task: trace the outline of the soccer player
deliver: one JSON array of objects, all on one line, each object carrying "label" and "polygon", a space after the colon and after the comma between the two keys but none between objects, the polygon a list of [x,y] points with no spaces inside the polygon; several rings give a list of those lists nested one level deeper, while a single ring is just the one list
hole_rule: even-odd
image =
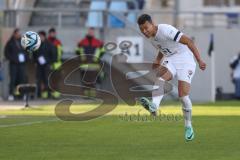
[{"label": "soccer player", "polygon": [[[154,47],[158,50],[158,54],[153,64],[153,69],[163,67],[168,68],[160,78],[161,81],[169,81],[176,76],[178,83],[178,92],[179,98],[182,104],[182,109],[184,117],[185,123],[185,139],[188,141],[193,140],[194,136],[193,128],[191,123],[192,113],[192,104],[189,95],[191,83],[192,78],[194,74],[196,65],[194,57],[198,63],[200,69],[205,71],[206,65],[201,58],[198,50],[193,41],[176,28],[170,25],[166,24],[160,24],[156,25],[152,20],[151,16],[146,14],[142,14],[138,19],[138,24],[141,31],[151,42]],[[152,101],[151,101],[144,97],[141,98],[140,101],[144,108],[146,108],[152,115],[156,115],[158,109],[161,101],[164,95],[156,95],[153,90],[152,97]]]}]

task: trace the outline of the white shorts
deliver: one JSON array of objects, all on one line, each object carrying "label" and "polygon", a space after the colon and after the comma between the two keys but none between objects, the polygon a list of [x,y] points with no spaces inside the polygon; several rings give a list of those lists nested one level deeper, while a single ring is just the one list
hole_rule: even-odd
[{"label": "white shorts", "polygon": [[162,62],[162,66],[166,67],[171,73],[174,79],[175,75],[177,79],[177,80],[184,81],[191,84],[191,81],[193,77],[195,72],[196,64],[194,60],[194,59],[183,60],[183,59],[178,61],[175,57],[174,59],[170,57],[164,57],[163,61]]}]

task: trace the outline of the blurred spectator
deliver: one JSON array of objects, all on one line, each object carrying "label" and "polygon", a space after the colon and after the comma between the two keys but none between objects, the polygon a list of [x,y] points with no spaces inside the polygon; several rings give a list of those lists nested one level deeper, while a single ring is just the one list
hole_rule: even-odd
[{"label": "blurred spectator", "polygon": [[41,39],[41,44],[38,50],[33,53],[33,57],[36,64],[37,65],[36,70],[36,75],[38,91],[38,96],[43,98],[47,98],[50,97],[50,90],[48,84],[48,76],[50,72],[50,67],[55,61],[56,63],[57,56],[55,55],[57,55],[55,47],[47,40],[46,33],[45,31],[39,31],[38,33]]},{"label": "blurred spectator", "polygon": [[232,70],[231,76],[232,78],[232,80],[235,86],[235,98],[240,99],[240,52],[237,56],[233,57],[233,58],[230,63],[230,66]]},{"label": "blurred spectator", "polygon": [[14,101],[14,95],[18,94],[17,93],[15,90],[17,85],[21,84],[26,83],[25,64],[27,59],[27,55],[25,54],[20,42],[21,36],[20,31],[19,29],[15,29],[11,37],[6,44],[4,51],[6,59],[9,60],[9,68],[10,76],[9,95],[8,100],[12,101],[13,99]]},{"label": "blurred spectator", "polygon": [[[96,81],[96,77],[99,76],[98,78],[102,78],[104,74],[102,71],[99,75],[99,71],[101,70],[101,67],[99,63],[100,62],[100,58],[103,56],[104,52],[103,42],[95,37],[94,32],[94,28],[89,28],[86,37],[79,42],[76,50],[76,54],[80,56],[81,65],[80,63],[81,76],[83,85],[88,87],[95,88],[96,86]],[[89,96],[95,96],[95,89],[86,90],[84,91],[84,95]],[[99,79],[97,79],[97,80],[101,80]]]},{"label": "blurred spectator", "polygon": [[[48,38],[49,42],[51,42],[55,47],[57,52],[56,61],[57,62],[53,62],[53,64],[51,66],[52,71],[54,71],[58,69],[59,69],[62,64],[62,59],[63,49],[61,41],[58,39],[57,38],[57,34],[55,28],[50,28],[48,34]],[[60,97],[60,93],[56,91],[53,91],[51,94],[53,98],[58,98]],[[58,78],[59,79],[61,79],[61,75],[59,73]],[[56,80],[56,85],[58,85],[57,81]]]}]

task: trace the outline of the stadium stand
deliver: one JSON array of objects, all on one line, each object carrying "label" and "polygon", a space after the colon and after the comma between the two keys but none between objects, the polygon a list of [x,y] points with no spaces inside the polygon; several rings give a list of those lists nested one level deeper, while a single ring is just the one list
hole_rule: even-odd
[{"label": "stadium stand", "polygon": [[[131,9],[127,4],[127,0],[123,1],[121,10],[110,10],[111,6],[110,2],[119,3],[118,0],[104,0],[102,4],[94,7],[95,1],[85,0],[36,0],[33,7],[26,7],[2,10],[4,22],[2,34],[6,35],[12,31],[9,29],[19,25],[23,31],[32,30],[37,30],[42,29],[47,30],[53,26],[57,28],[59,35],[64,47],[63,59],[67,59],[74,55],[74,49],[76,46],[76,42],[84,36],[88,26],[92,26],[96,27],[96,37],[104,39],[105,43],[110,41],[117,42],[117,37],[139,37],[141,36],[135,23],[132,23],[135,19],[142,11],[133,9],[130,13]],[[237,8],[217,7],[202,6],[202,10],[198,8],[191,8],[194,10],[185,10],[192,6],[200,5],[201,0],[193,1],[182,0],[177,11],[175,7],[174,0],[163,1],[147,0],[144,8],[144,12],[146,11],[153,15],[153,17],[156,23],[168,23],[174,25],[178,25],[178,28],[196,39],[203,54],[206,52],[208,44],[209,33],[214,32],[217,36],[215,44],[219,46],[216,52],[222,56],[216,56],[216,63],[220,63],[227,64],[229,60],[228,57],[235,53],[237,49],[235,43],[239,37],[237,27],[239,27],[239,17],[235,15],[238,13]],[[156,54],[150,51],[153,49],[147,41],[144,41],[143,52],[145,53],[143,59],[146,61],[151,61]],[[228,78],[217,81],[216,87],[223,86],[223,92],[229,92],[233,90],[233,87]],[[226,46],[218,39],[226,38],[225,31],[230,28],[232,29],[228,31],[228,36],[231,36],[233,43]],[[94,14],[96,14],[94,10],[95,7],[101,9],[103,17],[99,18],[99,22],[93,20]],[[219,68],[216,68],[216,77],[221,77],[221,71],[228,73],[230,70],[220,66]],[[118,20],[116,24],[112,24],[122,28],[114,28],[110,27],[111,23],[107,22],[109,17],[113,17]],[[199,95],[196,86],[196,90],[194,97],[199,100],[205,100],[210,95]],[[19,15],[24,14],[30,14],[29,23],[24,22]],[[209,79],[210,71],[206,73],[205,78]],[[210,57],[205,56],[206,60],[210,62]],[[119,68],[119,72],[121,72],[121,67],[117,66],[116,68]],[[109,62],[110,60],[107,56],[106,61]],[[4,73],[8,68],[3,68]],[[126,11],[128,12],[124,14],[120,12]],[[26,25],[20,25],[21,22]],[[5,66],[5,62],[3,62],[3,66]],[[204,90],[208,88],[200,88]],[[224,54],[229,52],[229,55]],[[105,54],[111,56],[111,54]],[[131,14],[136,13],[135,15]]]}]

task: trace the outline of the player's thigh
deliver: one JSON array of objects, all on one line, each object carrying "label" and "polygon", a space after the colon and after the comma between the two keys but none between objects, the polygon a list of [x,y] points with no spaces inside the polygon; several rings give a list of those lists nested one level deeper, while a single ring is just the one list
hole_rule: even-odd
[{"label": "player's thigh", "polygon": [[175,64],[176,70],[176,76],[178,81],[184,81],[190,84],[191,84],[192,79],[195,73],[195,71],[196,65],[194,64],[190,64],[184,63],[186,64]]},{"label": "player's thigh", "polygon": [[176,74],[176,69],[173,64],[172,64],[170,60],[166,59],[164,59],[162,63],[160,69],[161,67],[163,71],[163,67],[165,69],[164,72],[162,71],[159,73],[163,73],[159,76],[166,81],[172,80],[173,78]]},{"label": "player's thigh", "polygon": [[160,77],[166,81],[168,81],[172,80],[173,76],[172,73],[168,70]]},{"label": "player's thigh", "polygon": [[183,97],[189,95],[191,86],[191,84],[185,81],[183,81],[179,80],[178,83],[178,93],[179,97]]},{"label": "player's thigh", "polygon": [[185,64],[177,66],[178,70],[177,68],[177,73],[178,85],[179,97],[182,97],[188,95],[190,91],[191,82],[195,72],[196,65],[192,64]]}]

